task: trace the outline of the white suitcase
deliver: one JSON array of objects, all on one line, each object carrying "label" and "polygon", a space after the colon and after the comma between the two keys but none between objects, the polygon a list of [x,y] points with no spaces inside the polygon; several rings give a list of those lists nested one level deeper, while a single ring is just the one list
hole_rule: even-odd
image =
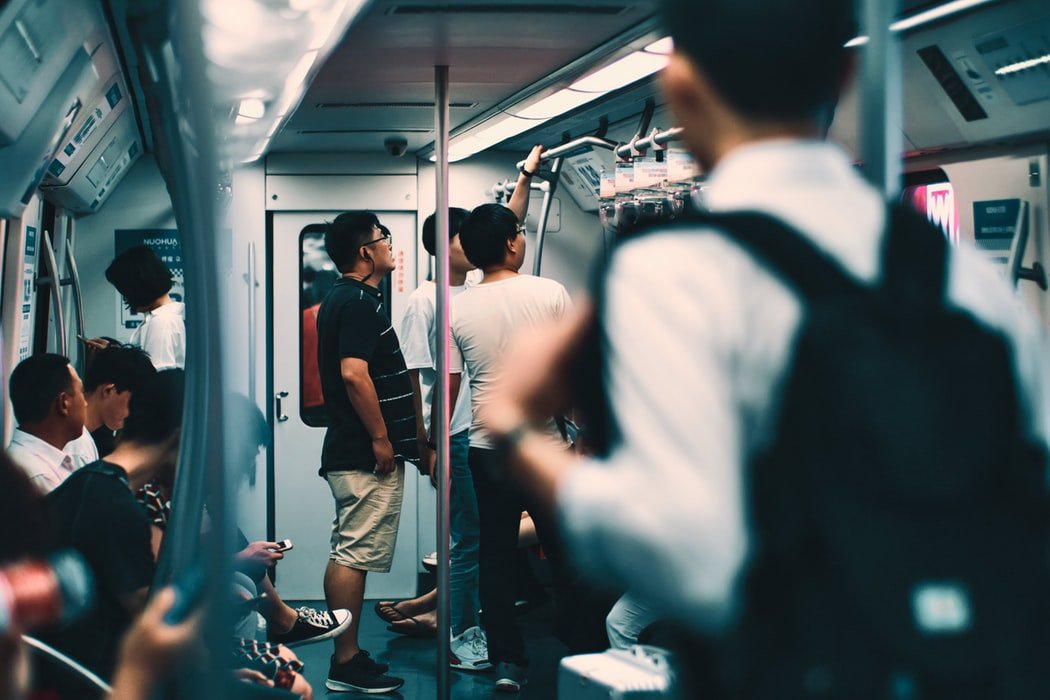
[{"label": "white suitcase", "polygon": [[677,697],[675,678],[668,652],[657,647],[641,645],[636,645],[627,650],[609,650],[603,653],[578,655],[563,658],[560,665],[558,680],[558,700],[664,700]]}]

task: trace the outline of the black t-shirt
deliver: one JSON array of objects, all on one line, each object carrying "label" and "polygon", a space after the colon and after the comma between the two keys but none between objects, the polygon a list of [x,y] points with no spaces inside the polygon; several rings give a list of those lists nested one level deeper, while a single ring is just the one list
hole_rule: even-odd
[{"label": "black t-shirt", "polygon": [[358,281],[342,278],[336,282],[322,303],[317,316],[318,340],[318,363],[325,406],[330,422],[325,436],[320,474],[330,471],[373,470],[375,465],[371,436],[353,408],[341,374],[340,360],[348,356],[366,361],[380,404],[388,435],[396,456],[413,461],[418,459],[415,437],[415,418],[411,384],[396,333],[383,311],[383,298],[379,290]]},{"label": "black t-shirt", "polygon": [[[76,549],[89,564],[95,579],[95,602],[90,612],[71,624],[41,635],[45,641],[105,678],[110,678],[117,658],[120,642],[132,620],[121,601],[124,597],[150,585],[154,575],[149,521],[142,507],[131,492],[124,469],[104,461],[98,461],[79,469],[45,497],[44,503],[53,524],[58,548]],[[37,677],[38,687],[66,689],[62,697],[86,697],[86,688],[81,681],[73,681],[68,674],[53,673],[48,669],[47,677]]]}]

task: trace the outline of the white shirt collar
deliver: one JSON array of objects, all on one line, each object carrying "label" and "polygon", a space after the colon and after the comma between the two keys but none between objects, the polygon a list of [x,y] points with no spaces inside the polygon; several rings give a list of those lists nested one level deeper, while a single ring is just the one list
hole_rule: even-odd
[{"label": "white shirt collar", "polygon": [[57,448],[36,436],[17,427],[13,433],[11,441],[12,446],[16,444],[44,459],[56,465],[60,465],[68,456],[63,450]]},{"label": "white shirt collar", "polygon": [[157,316],[162,315],[177,315],[181,316],[183,314],[184,304],[181,302],[174,301],[164,304],[149,312],[149,315],[153,315]]},{"label": "white shirt collar", "polygon": [[860,180],[846,152],[836,145],[825,141],[794,139],[774,139],[745,144],[728,153],[712,172],[703,189],[702,201],[710,210],[770,209],[770,204],[784,188],[807,188],[840,187],[843,181]]}]

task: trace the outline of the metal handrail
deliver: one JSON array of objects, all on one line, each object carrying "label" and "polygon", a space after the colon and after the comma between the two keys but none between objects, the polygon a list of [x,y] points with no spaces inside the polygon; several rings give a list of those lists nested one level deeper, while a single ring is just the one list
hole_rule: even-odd
[{"label": "metal handrail", "polygon": [[111,693],[111,687],[97,675],[68,656],[36,638],[22,634],[21,639],[28,646],[49,656],[94,685],[105,694]]},{"label": "metal handrail", "polygon": [[628,143],[617,147],[615,150],[616,155],[621,158],[625,158],[634,154],[638,151],[644,151],[654,146],[660,146],[679,139],[683,131],[683,127],[675,127],[667,130],[655,132],[641,138],[635,139]]},{"label": "metal handrail", "polygon": [[67,356],[67,346],[65,334],[65,325],[62,307],[61,290],[61,281],[53,245],[48,233],[45,229],[42,236],[43,248],[51,276],[37,278],[37,285],[49,285],[52,303],[52,312],[56,327],[57,350],[59,355]]},{"label": "metal handrail", "polygon": [[[569,154],[576,150],[585,146],[589,146],[611,150],[616,149],[616,143],[612,141],[594,136],[584,136],[547,150],[540,157],[540,161],[543,162]],[[520,170],[524,165],[526,161],[522,160],[517,163],[516,168]]]},{"label": "metal handrail", "polygon": [[[78,334],[85,335],[85,320],[82,291],[78,269],[73,250],[73,220],[69,219],[65,246],[69,275],[69,280],[72,290]],[[77,356],[77,368],[82,377],[86,369],[84,348],[79,346]]]}]

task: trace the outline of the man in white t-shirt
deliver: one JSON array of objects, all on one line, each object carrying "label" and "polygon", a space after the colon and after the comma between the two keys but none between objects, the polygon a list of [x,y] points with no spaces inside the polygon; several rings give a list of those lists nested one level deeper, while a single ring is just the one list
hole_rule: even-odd
[{"label": "man in white t-shirt", "polygon": [[[490,667],[485,634],[479,625],[478,568],[479,531],[478,508],[468,461],[468,431],[472,419],[470,393],[468,385],[461,390],[452,413],[450,428],[450,528],[451,549],[449,587],[452,637],[450,667],[462,670],[482,670]],[[429,438],[432,395],[436,377],[436,284],[428,279],[410,295],[400,330],[401,347],[412,382],[416,401],[417,432],[420,454],[429,465],[433,481],[436,462]],[[401,602],[380,601],[376,611],[397,631],[409,634],[436,628],[436,589],[419,597]],[[466,257],[459,239],[460,226],[471,212],[461,208],[449,208],[449,288],[451,300],[479,281],[482,275]],[[543,147],[535,146],[528,156],[508,205],[519,221],[524,221],[528,206],[530,181],[539,168]],[[422,244],[430,255],[436,255],[436,218],[431,214],[423,223]]]},{"label": "man in white t-shirt", "polygon": [[25,358],[12,372],[9,384],[9,393],[15,417],[18,423],[7,449],[12,460],[22,468],[37,488],[45,494],[55,489],[71,475],[75,468],[72,458],[64,449],[67,443],[82,435],[87,410],[82,381],[66,357],[54,354],[42,353]]},{"label": "man in white t-shirt", "polygon": [[[525,231],[513,211],[499,204],[488,204],[477,207],[460,227],[460,242],[468,259],[485,273],[481,282],[461,292],[451,306],[450,393],[457,395],[463,374],[468,377],[474,418],[492,398],[493,387],[499,378],[500,362],[516,334],[563,317],[572,303],[567,292],[560,282],[519,273],[525,257]],[[480,520],[480,593],[491,664],[496,668],[496,689],[516,692],[524,685],[526,660],[523,641],[514,616],[514,564],[521,510],[528,510],[533,517],[547,556],[557,558],[557,547],[552,537],[553,530],[542,509],[534,506],[523,493],[505,481],[493,477],[503,472],[500,455],[483,426],[474,419],[469,430],[469,464],[477,497]],[[553,418],[546,425],[552,443],[562,439]]]}]

